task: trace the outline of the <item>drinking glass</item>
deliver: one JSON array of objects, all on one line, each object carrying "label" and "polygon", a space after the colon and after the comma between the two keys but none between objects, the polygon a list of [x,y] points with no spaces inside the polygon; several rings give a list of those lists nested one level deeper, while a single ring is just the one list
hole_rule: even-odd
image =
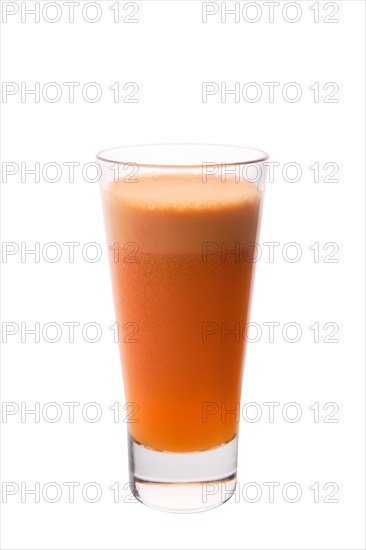
[{"label": "drinking glass", "polygon": [[127,411],[130,479],[133,493],[138,500],[158,509],[176,512],[190,512],[210,509],[224,503],[235,491],[237,467],[238,432],[246,334],[251,298],[266,171],[267,154],[259,150],[237,146],[189,144],[166,144],[122,147],[102,151],[97,156],[101,172],[101,192],[109,254]]}]

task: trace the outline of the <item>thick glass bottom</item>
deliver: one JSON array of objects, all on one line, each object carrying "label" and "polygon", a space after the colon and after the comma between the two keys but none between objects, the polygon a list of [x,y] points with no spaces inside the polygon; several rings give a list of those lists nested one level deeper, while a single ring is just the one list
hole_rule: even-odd
[{"label": "thick glass bottom", "polygon": [[218,506],[224,503],[235,493],[237,460],[238,439],[237,436],[227,443],[209,450],[181,453],[156,451],[143,446],[129,437],[129,457],[131,486],[135,497],[141,502],[156,509],[179,513],[204,511]]}]

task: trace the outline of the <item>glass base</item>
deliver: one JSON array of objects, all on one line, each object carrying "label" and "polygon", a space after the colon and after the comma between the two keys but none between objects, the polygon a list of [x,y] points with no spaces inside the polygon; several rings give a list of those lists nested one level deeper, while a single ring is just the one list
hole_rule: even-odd
[{"label": "glass base", "polygon": [[135,497],[144,504],[163,511],[182,513],[205,511],[223,504],[235,493],[237,460],[238,436],[227,443],[209,450],[202,451],[181,453],[156,451],[139,444],[129,437],[129,459],[131,488]]}]

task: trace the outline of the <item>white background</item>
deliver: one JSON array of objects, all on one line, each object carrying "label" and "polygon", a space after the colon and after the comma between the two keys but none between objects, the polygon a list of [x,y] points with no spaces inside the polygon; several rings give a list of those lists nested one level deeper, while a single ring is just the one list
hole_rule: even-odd
[{"label": "white background", "polygon": [[[269,8],[260,1],[240,14],[238,23],[231,15],[222,23],[221,1],[203,24],[201,1],[140,1],[135,23],[122,22],[134,8],[120,3],[120,22],[113,22],[112,2],[98,2],[101,18],[93,24],[83,19],[81,0],[71,24],[65,3],[58,2],[61,18],[57,23],[46,22],[59,14],[53,6],[38,22],[21,10],[34,7],[34,2],[2,2],[2,81],[32,88],[39,81],[41,95],[38,103],[32,95],[3,95],[3,164],[3,185],[3,239],[8,255],[3,256],[3,323],[17,332],[3,337],[2,397],[6,414],[2,416],[2,472],[3,494],[1,543],[4,549],[211,549],[364,549],[364,476],[363,253],[364,153],[363,66],[364,2],[315,2],[281,3],[269,22]],[[279,165],[267,189],[260,242],[278,242],[272,263],[265,245],[258,265],[251,319],[263,329],[259,341],[248,345],[242,403],[255,402],[241,421],[237,496],[219,508],[202,514],[176,515],[159,512],[129,500],[125,413],[118,353],[111,327],[114,317],[97,183],[86,182],[81,170],[102,147],[153,142],[198,142],[240,144],[266,149]],[[263,91],[257,102],[218,93],[202,101],[202,82],[234,84],[258,83],[247,92]],[[36,183],[33,174],[21,174],[20,162],[27,168],[56,162],[63,168],[59,181],[51,183],[52,171]],[[110,86],[119,81],[122,100],[130,90],[122,90],[128,81],[138,84],[137,103],[114,102]],[[96,344],[83,340],[81,328],[89,322],[99,323],[103,334]],[[42,326],[53,321],[63,328],[60,340],[51,344],[42,334]],[[99,83],[102,98],[93,104],[80,93],[88,82]],[[103,491],[98,502],[86,502],[82,488],[92,481]],[[281,328],[291,321],[302,328],[299,342],[290,343]],[[48,82],[57,82],[63,97],[52,103],[41,93]],[[296,503],[281,492],[287,483],[296,483],[302,494]],[[42,488],[51,481],[63,490],[58,502],[51,503],[53,488],[42,496]],[[89,402],[97,402],[103,417],[94,423],[88,420],[96,410],[82,408]],[[303,93],[296,103],[283,99],[296,88],[284,88],[291,81]],[[57,409],[42,409],[46,403],[57,402],[63,416],[54,424],[49,420]],[[41,329],[40,342],[21,331],[39,322]],[[21,416],[21,407],[34,408],[37,402],[41,409],[39,423],[32,414]],[[49,260],[56,249],[46,248],[49,242],[57,243],[63,254],[57,263]],[[40,503],[20,489],[41,486]],[[63,82],[79,82],[72,104]],[[287,173],[286,163],[297,163],[303,170],[298,182],[290,169]],[[92,241],[103,251],[100,261],[90,261],[96,248],[82,248]],[[74,344],[69,342],[66,322],[77,322]],[[70,422],[65,402],[77,402],[74,423]],[[278,322],[274,342],[270,342],[266,322]],[[79,162],[72,184],[65,162]],[[115,423],[110,405],[121,402],[120,421]],[[40,246],[40,257],[20,254],[22,249]],[[70,503],[66,482],[76,482],[75,501]],[[337,163],[336,182],[323,181],[334,169],[325,163]],[[79,243],[72,263],[65,242]],[[277,82],[273,102],[263,82]],[[278,402],[272,423],[265,402]],[[114,503],[111,485],[120,482],[119,502]],[[279,483],[270,503],[267,481]],[[337,324],[336,342],[324,342],[332,329]],[[297,411],[285,404],[297,402],[298,422],[288,421]],[[340,89],[325,103],[334,86],[323,89],[331,81]],[[296,263],[288,260],[300,246],[301,256]],[[314,163],[320,166],[319,183],[314,179]],[[15,175],[4,177],[10,166],[20,169]],[[314,339],[314,323],[319,323],[319,343]],[[314,483],[319,483],[319,503],[314,499]],[[5,4],[8,11],[19,10],[4,21]],[[319,82],[319,98],[310,87]],[[319,259],[315,255],[313,244],[319,242]],[[319,403],[319,420],[314,413],[314,403]],[[323,502],[338,487],[332,502]],[[85,16],[96,18],[92,6]],[[258,485],[262,493],[252,502]],[[260,412],[257,423],[248,421]],[[319,7],[319,23],[313,20]],[[326,16],[339,22],[324,22]]]}]

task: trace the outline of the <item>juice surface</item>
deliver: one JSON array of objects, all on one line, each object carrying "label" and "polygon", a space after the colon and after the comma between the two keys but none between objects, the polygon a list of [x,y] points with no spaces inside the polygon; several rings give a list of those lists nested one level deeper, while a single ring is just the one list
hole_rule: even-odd
[{"label": "juice surface", "polygon": [[244,351],[244,339],[251,292],[253,244],[256,239],[261,194],[252,183],[214,180],[203,183],[200,176],[173,175],[145,176],[135,183],[122,181],[112,182],[102,191],[110,259],[116,313],[120,331],[120,345],[126,400],[130,404],[128,425],[131,436],[139,443],[156,450],[182,452],[205,450],[227,442],[237,434]]}]

